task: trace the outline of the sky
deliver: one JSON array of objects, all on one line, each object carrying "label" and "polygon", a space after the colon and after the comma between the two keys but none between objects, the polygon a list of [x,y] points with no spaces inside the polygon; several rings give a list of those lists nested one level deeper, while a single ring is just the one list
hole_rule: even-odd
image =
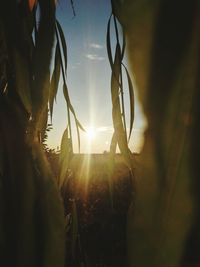
[{"label": "sky", "polygon": [[[57,7],[57,18],[63,29],[66,40],[68,53],[67,83],[72,104],[75,110],[77,117],[87,132],[81,132],[81,153],[102,153],[109,150],[110,142],[113,134],[111,96],[110,87],[111,72],[106,49],[106,35],[108,19],[111,13],[111,8],[110,1],[106,0],[74,0],[74,7],[76,15],[74,17],[70,0],[60,0]],[[48,147],[56,149],[60,146],[62,135],[67,125],[67,111],[61,85],[58,91],[56,104],[54,105],[53,122],[53,128],[48,135]],[[136,96],[135,111],[135,119],[132,136],[129,144],[130,148],[133,152],[139,152],[142,146],[143,140],[143,132],[146,124],[144,116],[137,98],[137,92],[135,92]],[[125,88],[125,102],[127,121],[129,121],[129,111],[128,88]],[[73,143],[74,153],[78,152],[77,138],[75,125],[73,125]],[[115,44],[115,39],[113,38],[111,43]],[[128,60],[125,59],[125,64],[128,65]],[[134,80],[132,76],[133,84]]]}]

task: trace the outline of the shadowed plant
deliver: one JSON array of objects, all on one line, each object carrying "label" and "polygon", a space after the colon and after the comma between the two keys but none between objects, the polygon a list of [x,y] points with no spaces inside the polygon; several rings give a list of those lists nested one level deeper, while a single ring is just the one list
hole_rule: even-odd
[{"label": "shadowed plant", "polygon": [[[63,94],[66,101],[67,110],[66,129],[61,140],[60,164],[58,176],[58,184],[61,188],[69,170],[69,163],[73,154],[72,117],[74,118],[77,131],[79,151],[80,149],[80,130],[84,130],[77,117],[69,96],[66,77],[67,67],[67,47],[62,28],[55,16],[56,0],[8,0],[1,4],[0,15],[0,252],[0,259],[2,266],[14,266],[19,267],[30,266],[62,267],[65,263],[65,229],[64,213],[57,186],[52,176],[49,165],[45,156],[43,146],[48,129],[48,110],[52,121],[53,110],[59,85],[62,82]],[[110,34],[111,17],[108,22],[107,43],[108,55],[112,71],[111,84],[111,91],[113,108],[112,112],[114,129],[114,134],[111,146],[114,154],[118,145],[129,167],[133,179],[133,173],[132,154],[128,147],[128,140],[132,132],[134,117],[134,99],[133,88],[129,74],[123,62],[125,47],[125,37],[121,46],[119,39],[119,25],[113,8],[113,20],[117,43],[113,57],[111,49]],[[124,99],[123,73],[122,68],[124,68],[128,81],[130,100],[130,130],[128,134],[126,125]],[[72,199],[72,250],[73,257],[78,235],[78,220],[76,210],[76,201]],[[71,1],[72,8],[75,16],[73,1]]]},{"label": "shadowed plant", "polygon": [[198,1],[176,1],[172,2],[163,0],[153,1],[134,1],[128,0],[122,1],[114,0],[116,15],[126,31],[128,42],[129,60],[136,79],[139,97],[142,103],[148,122],[148,127],[145,134],[145,142],[141,157],[141,168],[138,173],[136,204],[134,210],[130,210],[128,227],[129,239],[129,250],[130,254],[129,261],[130,266],[197,266],[200,262],[198,250],[200,242],[199,233],[199,220],[200,216],[199,197],[199,164],[197,163],[200,151],[198,138],[199,130],[199,105],[197,99],[199,99],[199,71],[200,31],[199,22],[200,6]]},{"label": "shadowed plant", "polygon": [[[61,71],[63,76],[64,86],[64,93],[67,104],[68,118],[68,126],[70,134],[70,142],[72,143],[70,111],[75,118],[78,134],[81,126],[77,119],[69,98],[66,82],[67,51],[63,33],[61,28],[55,17],[55,0],[22,1],[17,1],[9,0],[1,4],[0,17],[0,203],[0,234],[1,266],[45,266],[60,267],[64,266],[65,254],[64,213],[59,194],[43,150],[42,142],[45,138],[47,127],[48,107],[52,118],[53,106],[57,91]],[[54,60],[53,73],[50,72],[52,57]]]},{"label": "shadowed plant", "polygon": [[[110,182],[111,202],[112,200],[112,175],[114,166],[115,156],[116,151],[118,147],[130,171],[130,178],[135,191],[136,187],[134,173],[133,159],[133,155],[129,148],[128,143],[130,139],[132,133],[134,120],[134,91],[132,82],[128,70],[123,62],[126,46],[126,40],[123,27],[118,20],[116,16],[115,6],[111,0],[112,9],[112,13],[108,21],[107,30],[107,49],[108,57],[111,69],[111,86],[112,108],[112,117],[113,121],[114,131],[110,146]],[[129,128],[129,133],[127,133],[127,126],[125,110],[124,91],[124,71],[126,76],[128,84],[130,117]],[[115,38],[111,38],[112,20],[114,27],[114,33],[116,41],[116,45],[114,47],[114,57],[113,55],[112,46],[111,40]],[[121,35],[122,31],[122,44],[120,43]]]}]

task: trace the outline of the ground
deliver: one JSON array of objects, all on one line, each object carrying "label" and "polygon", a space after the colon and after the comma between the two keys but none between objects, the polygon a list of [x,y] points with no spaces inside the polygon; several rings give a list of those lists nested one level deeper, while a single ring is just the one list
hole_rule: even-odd
[{"label": "ground", "polygon": [[[62,196],[65,209],[65,215],[67,219],[68,225],[66,237],[67,243],[67,262],[70,262],[71,267],[85,266],[90,267],[125,267],[127,264],[126,232],[127,214],[129,206],[132,200],[132,196],[133,190],[128,169],[123,161],[121,156],[117,154],[116,163],[112,172],[109,164],[109,155],[105,154],[94,155],[75,155],[72,161],[71,170],[62,189]],[[71,249],[74,237],[76,240],[75,252],[69,253]],[[74,216],[78,219],[73,220]],[[56,160],[50,160],[55,163]]]}]

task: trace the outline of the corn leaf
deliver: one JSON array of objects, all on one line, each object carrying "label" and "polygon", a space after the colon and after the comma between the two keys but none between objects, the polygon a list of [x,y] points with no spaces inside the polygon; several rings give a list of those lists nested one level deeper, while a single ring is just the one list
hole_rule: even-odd
[{"label": "corn leaf", "polygon": [[60,169],[59,186],[62,186],[63,183],[66,178],[67,172],[69,168],[69,165],[72,154],[72,147],[71,140],[69,137],[68,132],[68,128],[66,128],[63,134],[61,142],[61,149],[59,157]]},{"label": "corn leaf", "polygon": [[68,128],[66,128],[62,136],[60,148],[59,162],[61,163],[63,160],[65,156],[66,152],[66,145],[68,138]]},{"label": "corn leaf", "polygon": [[60,58],[59,47],[57,43],[55,53],[54,68],[51,80],[50,88],[49,99],[49,104],[51,120],[52,120],[53,108],[54,101],[55,101],[58,89],[59,82],[60,76],[60,62],[61,64]]},{"label": "corn leaf", "polygon": [[78,150],[80,154],[80,137],[79,126],[77,120],[75,119],[76,128],[77,132],[78,144]]},{"label": "corn leaf", "polygon": [[129,92],[130,106],[130,124],[129,137],[128,139],[130,140],[131,135],[133,127],[134,119],[134,93],[133,86],[130,76],[126,67],[122,62],[122,64],[126,72],[127,77],[128,81]]},{"label": "corn leaf", "polygon": [[111,141],[110,148],[110,152],[112,155],[116,153],[117,141],[115,132],[114,131]]},{"label": "corn leaf", "polygon": [[131,152],[128,147],[127,139],[122,119],[120,102],[119,95],[119,81],[121,73],[121,53],[120,46],[118,43],[116,47],[115,57],[111,79],[111,86],[112,106],[113,106],[112,111],[113,123],[117,141],[119,148],[124,157],[126,162],[130,169],[131,167],[132,169]]},{"label": "corn leaf", "polygon": [[63,92],[67,105],[69,108],[74,117],[77,131],[78,142],[79,152],[80,150],[80,134],[79,129],[83,130],[84,132],[85,130],[79,121],[76,116],[75,111],[71,103],[69,96],[67,85],[64,82],[63,87]]},{"label": "corn leaf", "polygon": [[120,45],[119,40],[119,33],[117,25],[117,19],[115,15],[113,16],[114,18],[114,26],[116,35],[117,43],[118,44]]},{"label": "corn leaf", "polygon": [[59,34],[62,45],[63,54],[65,62],[65,73],[67,69],[67,48],[64,34],[61,26],[59,22],[57,21],[59,20],[56,20],[56,24]]},{"label": "corn leaf", "polygon": [[123,42],[122,47],[121,60],[123,60],[125,52],[126,44],[126,40],[124,30],[122,34],[123,34]]},{"label": "corn leaf", "polygon": [[115,57],[112,73],[111,80],[111,87],[112,105],[113,105],[112,112],[114,127],[115,130],[119,129],[122,125],[122,129],[123,127],[121,116],[121,111],[119,95],[119,87],[120,71],[120,67],[121,61],[120,63],[121,54],[119,45],[117,44],[116,48]]},{"label": "corn leaf", "polygon": [[[46,1],[47,5],[45,5],[43,1],[39,1],[41,13],[37,34],[37,39],[32,64],[33,75],[34,79],[33,78],[31,89],[31,96],[33,104],[33,115],[35,118],[36,123],[43,106],[45,102],[45,105],[49,98],[49,87],[45,85],[48,80],[49,83],[49,68],[51,60],[52,54],[52,50],[54,41],[55,29],[55,8],[51,1]],[[45,86],[44,90],[44,84]]]},{"label": "corn leaf", "polygon": [[112,70],[113,68],[113,64],[112,51],[111,47],[110,32],[110,26],[112,15],[111,13],[111,15],[108,22],[107,29],[107,49],[108,57],[110,64]]}]

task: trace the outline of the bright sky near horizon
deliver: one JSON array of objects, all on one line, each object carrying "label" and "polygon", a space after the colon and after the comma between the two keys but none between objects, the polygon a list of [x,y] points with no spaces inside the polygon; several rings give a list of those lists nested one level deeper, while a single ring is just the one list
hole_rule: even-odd
[{"label": "bright sky near horizon", "polygon": [[[76,14],[74,18],[70,0],[62,0],[58,2],[57,17],[63,29],[67,43],[68,55],[67,83],[72,104],[76,112],[77,117],[87,131],[86,133],[81,132],[81,153],[102,153],[104,150],[108,151],[113,131],[112,120],[112,112],[110,86],[111,72],[106,49],[106,38],[107,24],[111,11],[110,1],[106,0],[78,0],[74,1],[74,6]],[[64,131],[67,125],[67,112],[66,105],[62,91],[62,87],[58,89],[57,102],[54,107],[53,120],[53,128],[48,135],[48,146],[55,149],[60,146],[61,138]],[[145,120],[142,114],[138,100],[136,98],[135,109],[135,119],[133,133],[130,142],[130,149],[135,152],[139,152],[143,141],[142,135],[145,125]],[[127,118],[127,122],[129,122],[129,111],[128,88],[125,88],[125,102]],[[74,124],[73,129],[73,140],[74,152],[78,152],[76,129]]]}]

